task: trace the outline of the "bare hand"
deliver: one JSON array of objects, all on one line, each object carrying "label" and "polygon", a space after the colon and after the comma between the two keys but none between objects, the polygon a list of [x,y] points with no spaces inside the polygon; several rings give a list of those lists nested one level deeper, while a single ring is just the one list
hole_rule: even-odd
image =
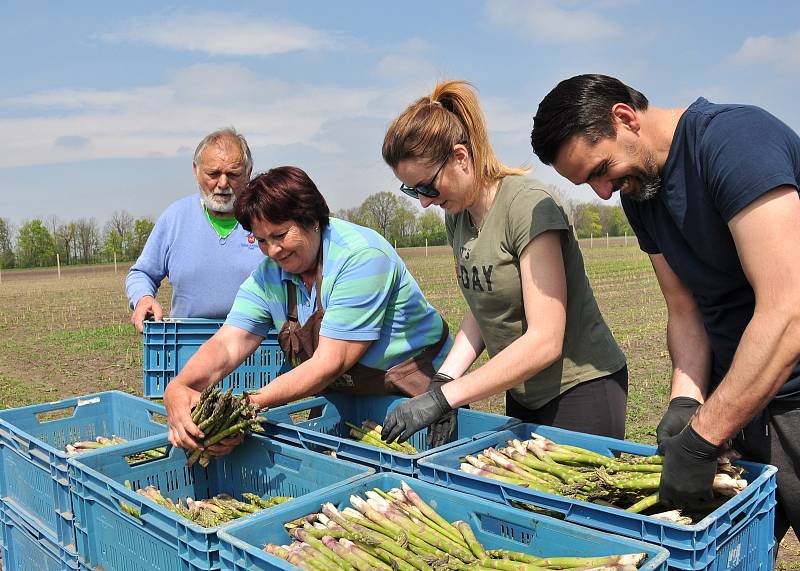
[{"label": "bare hand", "polygon": [[143,321],[148,317],[152,316],[155,320],[159,321],[163,319],[163,309],[160,303],[151,296],[143,296],[138,302],[131,316],[131,321],[139,334],[143,333]]},{"label": "bare hand", "polygon": [[227,438],[205,449],[205,451],[208,455],[217,457],[229,454],[240,444],[244,441],[244,434],[241,435]]},{"label": "bare hand", "polygon": [[168,439],[175,447],[186,449],[199,449],[204,435],[191,419],[191,409],[199,400],[201,392],[178,383],[173,382],[168,384],[164,394],[164,405],[167,411]]}]

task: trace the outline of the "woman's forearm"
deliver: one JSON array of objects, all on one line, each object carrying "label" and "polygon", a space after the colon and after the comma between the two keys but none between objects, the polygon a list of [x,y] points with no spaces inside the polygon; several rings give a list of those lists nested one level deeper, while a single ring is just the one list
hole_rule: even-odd
[{"label": "woman's forearm", "polygon": [[476,319],[471,311],[466,313],[461,323],[459,330],[455,336],[453,345],[439,371],[454,378],[462,376],[469,368],[483,351],[485,347]]},{"label": "woman's forearm", "polygon": [[446,384],[442,390],[451,406],[456,407],[471,403],[505,391],[529,379],[551,365],[561,357],[563,342],[563,334],[560,338],[556,335],[529,331],[492,358],[478,369],[456,380]]}]

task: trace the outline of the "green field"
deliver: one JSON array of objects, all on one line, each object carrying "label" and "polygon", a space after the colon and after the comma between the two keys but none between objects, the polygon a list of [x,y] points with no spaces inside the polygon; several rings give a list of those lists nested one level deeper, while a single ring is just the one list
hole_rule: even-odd
[{"label": "green field", "polygon": [[[123,286],[127,266],[120,266],[117,273],[108,265],[65,269],[59,280],[54,269],[14,271],[3,271],[0,280],[0,408],[15,407],[98,391],[116,389],[136,394],[142,393],[142,367],[141,338],[131,326]],[[632,241],[626,246],[620,241],[595,240],[591,248],[588,241],[582,241],[587,270],[603,314],[627,356],[629,369],[629,397],[627,417],[627,439],[653,444],[655,427],[666,405],[669,389],[670,365],[665,338],[666,310],[649,262]],[[457,328],[466,306],[454,283],[453,259],[447,248],[431,248],[426,257],[424,248],[400,251],[431,303],[443,313],[453,331]],[[776,569],[800,569],[798,543],[791,538],[781,551]],[[476,404],[477,409],[503,412],[503,398],[499,396]],[[158,294],[163,305],[169,306],[170,291],[168,284]]]},{"label": "green field", "polygon": [[[113,265],[64,268],[60,280],[53,269],[14,271],[3,271],[0,283],[0,407],[13,407],[101,390],[116,389],[141,395],[142,385],[141,339],[132,328],[123,288],[127,267],[120,266],[115,275]],[[628,438],[651,443],[654,427],[665,404],[668,388],[669,362],[664,339],[665,309],[648,261],[633,244],[626,246],[595,240],[593,249],[584,243],[587,270],[604,314],[628,358],[630,373],[630,396],[628,414]],[[430,248],[428,257],[424,248],[400,250],[431,303],[443,313],[454,332],[467,306],[454,284],[453,260],[447,248]],[[476,404],[476,408],[502,412],[503,399],[499,397]],[[159,292],[159,299],[168,308],[170,293],[168,285]]]}]

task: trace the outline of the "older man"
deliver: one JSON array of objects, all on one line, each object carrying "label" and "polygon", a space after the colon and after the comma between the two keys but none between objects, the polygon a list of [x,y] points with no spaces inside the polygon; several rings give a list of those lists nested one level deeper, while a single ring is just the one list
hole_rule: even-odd
[{"label": "older man", "polygon": [[678,506],[709,499],[718,455],[730,439],[744,457],[779,467],[776,535],[779,540],[790,526],[800,531],[800,249],[800,136],[765,110],[749,105],[715,104],[700,98],[686,108],[652,107],[643,94],[610,76],[582,75],[561,82],[542,100],[533,123],[532,145],[539,158],[575,184],[587,183],[605,200],[619,190],[623,207],[643,249],[650,257],[668,309],[667,340],[673,364],[671,403],[657,430],[661,453],[665,455],[660,491],[661,502]]},{"label": "older man", "polygon": [[126,280],[126,291],[133,313],[130,320],[141,334],[144,320],[150,315],[159,321],[163,316],[163,309],[155,297],[162,280],[167,276],[173,289],[170,316],[175,317],[224,318],[229,311],[239,287],[264,258],[252,234],[241,228],[234,216],[235,197],[247,184],[252,168],[252,158],[246,140],[231,127],[208,134],[198,145],[194,155],[193,168],[200,192],[172,203],[159,218],[139,258],[131,268]]}]

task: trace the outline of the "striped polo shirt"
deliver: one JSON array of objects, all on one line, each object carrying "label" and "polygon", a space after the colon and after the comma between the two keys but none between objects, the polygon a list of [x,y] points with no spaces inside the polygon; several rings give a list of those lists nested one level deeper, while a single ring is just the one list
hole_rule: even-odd
[{"label": "striped polo shirt", "polygon": [[[443,325],[442,318],[424,297],[417,283],[397,253],[387,241],[375,231],[332,217],[330,223],[322,232],[323,269],[321,298],[325,312],[319,335],[340,340],[373,341],[359,362],[373,368],[385,370],[421,352],[424,348],[437,342],[441,336]],[[285,272],[271,258],[266,258],[240,288],[225,323],[263,337],[272,329],[280,330],[287,319],[287,281],[295,284],[299,322],[304,324],[317,307],[316,284],[309,294],[298,275]],[[434,366],[438,369],[452,344],[450,338],[435,360]]]}]

